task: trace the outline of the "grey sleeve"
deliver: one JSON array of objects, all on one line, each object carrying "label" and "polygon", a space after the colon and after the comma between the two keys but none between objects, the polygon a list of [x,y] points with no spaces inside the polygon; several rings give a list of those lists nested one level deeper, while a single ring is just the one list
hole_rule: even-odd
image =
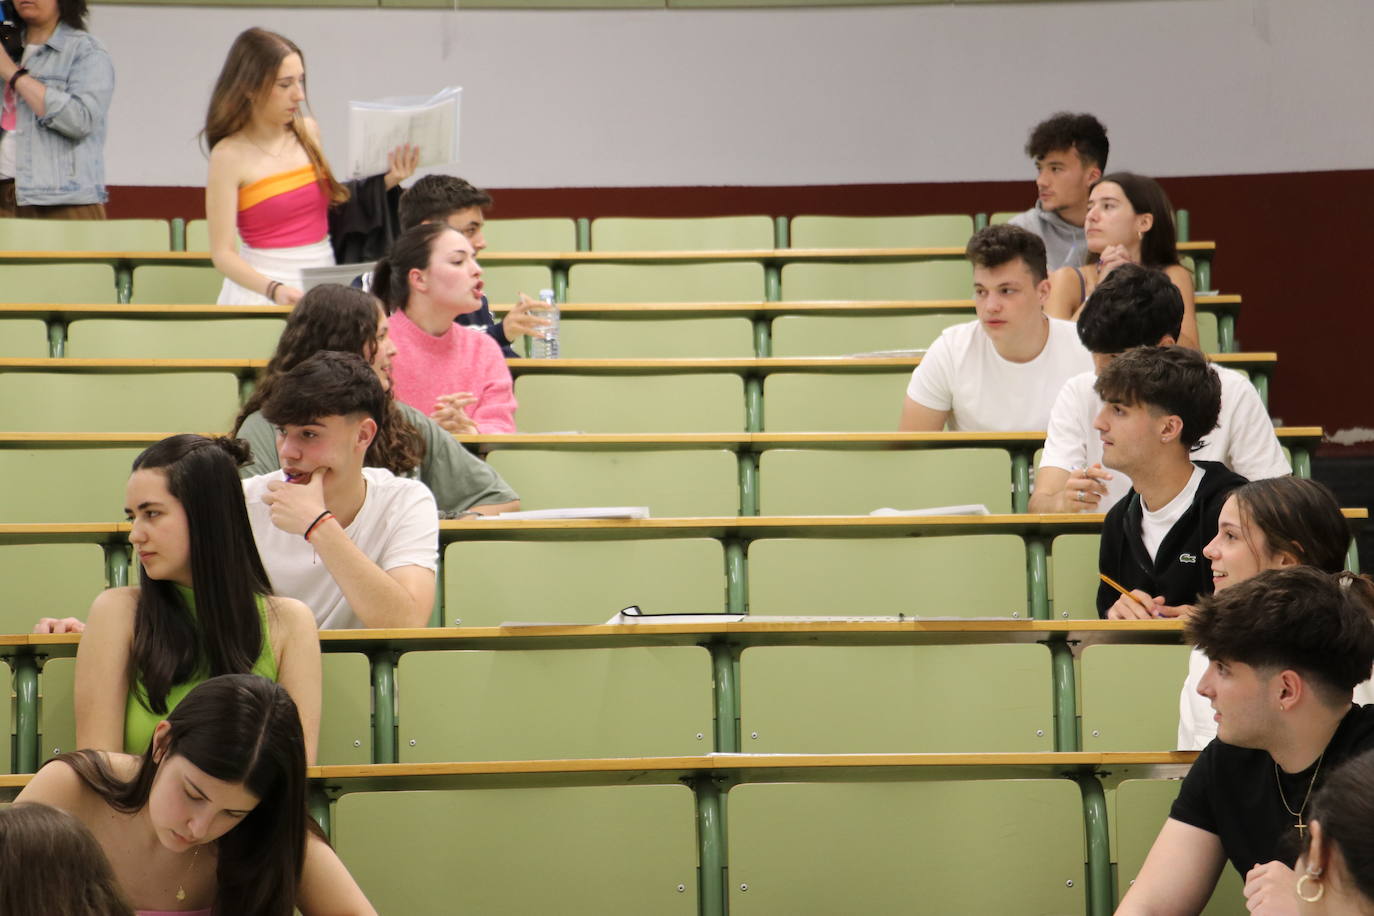
[{"label": "grey sleeve", "polygon": [[253,455],[250,463],[239,469],[240,478],[245,478],[273,472],[280,469],[280,461],[276,449],[276,435],[272,426],[262,417],[261,412],[255,411],[246,418],[235,435],[249,443]]},{"label": "grey sleeve", "polygon": [[1038,236],[1042,234],[1037,212],[1035,208],[1025,211],[1008,220],[1009,224],[1026,230]]},{"label": "grey sleeve", "polygon": [[432,420],[408,405],[396,402],[408,421],[419,429],[425,441],[425,455],[420,468],[420,478],[431,490],[441,513],[461,512],[478,505],[510,502],[520,498],[490,465],[468,451],[445,430]]}]

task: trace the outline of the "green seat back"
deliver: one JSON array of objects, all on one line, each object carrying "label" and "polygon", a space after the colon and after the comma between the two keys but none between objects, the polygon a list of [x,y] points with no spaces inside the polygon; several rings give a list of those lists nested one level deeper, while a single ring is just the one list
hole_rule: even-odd
[{"label": "green seat back", "polygon": [[209,250],[209,244],[208,221],[203,219],[197,219],[186,222],[186,247],[187,251],[203,252]]},{"label": "green seat back", "polygon": [[1055,619],[1098,619],[1096,600],[1099,583],[1099,554],[1100,536],[1096,534],[1072,534],[1059,536],[1053,539],[1049,566],[1052,615]]},{"label": "green seat back", "polygon": [[502,252],[553,252],[572,251],[576,249],[576,227],[573,220],[561,218],[528,218],[524,219],[499,219],[486,221],[482,231],[489,251]]},{"label": "green seat back", "polygon": [[50,354],[46,321],[38,318],[0,318],[0,358],[47,358]]},{"label": "green seat back", "polygon": [[1026,617],[1025,548],[1019,535],[962,535],[949,537],[832,539],[759,539],[750,544],[748,556],[749,613],[753,615],[894,616],[898,614],[945,617]]},{"label": "green seat back", "polygon": [[[0,491],[0,521],[7,523],[109,523],[123,520],[124,495],[133,460],[142,450],[136,447],[100,448],[0,449],[0,479],[24,482],[24,486],[9,486]],[[83,611],[94,597],[93,591],[78,608]],[[81,582],[92,581],[82,575]]]},{"label": "green seat back", "polygon": [[324,652],[322,656],[322,705],[317,760],[320,765],[364,765],[372,763],[372,718],[371,663],[365,654],[353,652]]},{"label": "green seat back", "polygon": [[402,656],[396,671],[400,763],[476,760],[587,758],[693,755],[712,751],[713,704],[710,657],[704,648],[691,646],[654,648],[411,652]]},{"label": "green seat back", "polygon": [[175,372],[11,372],[0,372],[0,404],[5,404],[3,425],[6,430],[41,432],[156,432],[201,431],[224,428],[233,420],[239,403],[237,378],[230,372],[195,371]]},{"label": "green seat back", "polygon": [[884,301],[969,299],[972,288],[972,270],[968,262],[961,259],[944,259],[901,263],[794,263],[785,265],[780,274],[783,301],[834,300],[879,300]]},{"label": "green seat back", "polygon": [[1177,748],[1180,691],[1188,673],[1190,647],[1182,645],[1151,646],[1145,645],[1096,645],[1083,649],[1080,664],[1082,746],[1085,751],[1168,751]]},{"label": "green seat back", "polygon": [[43,663],[39,680],[39,729],[38,758],[40,763],[59,754],[76,750],[76,731],[74,709],[74,678],[76,661],[73,657],[49,658]]},{"label": "green seat back", "polygon": [[[1032,752],[1053,750],[1053,710],[1049,651],[1044,645],[987,645],[979,646],[762,646],[743,649],[740,666],[742,752],[750,753],[805,753]],[[920,702],[918,697],[960,697],[960,703]]]},{"label": "green seat back", "polygon": [[171,358],[219,358],[266,359],[272,356],[285,321],[283,317],[266,316],[249,318],[169,319],[150,318],[130,319],[80,319],[70,323],[65,356],[74,358],[120,358],[154,359]]},{"label": "green seat back", "polygon": [[[1112,827],[1117,875],[1118,903],[1126,893],[1135,879],[1168,815],[1181,786],[1181,779],[1126,779],[1109,794],[1109,823]],[[1209,904],[1202,912],[1202,916],[1245,916],[1248,912],[1243,892],[1243,880],[1229,862],[1225,867]]]},{"label": "green seat back", "polygon": [[609,452],[516,450],[496,450],[490,457],[491,466],[521,495],[522,509],[601,506],[647,506],[654,517],[711,516],[734,516],[739,514],[738,463],[734,453],[723,450],[656,450]]},{"label": "green seat back", "polygon": [[602,624],[624,607],[637,603],[645,613],[688,612],[723,612],[725,588],[724,559],[720,541],[706,538],[687,539],[541,542],[535,541],[471,541],[451,543],[445,551],[445,626],[499,626],[507,622]]},{"label": "green seat back", "polygon": [[0,546],[0,580],[7,584],[0,600],[0,634],[29,634],[39,617],[77,617],[85,619],[88,608],[105,585],[104,557],[100,547],[93,544],[47,544],[36,545],[14,544]]},{"label": "green seat back", "polygon": [[865,217],[819,216],[796,216],[790,222],[790,241],[793,248],[881,248],[964,247],[973,233],[973,218],[965,214],[942,215]]},{"label": "green seat back", "polygon": [[536,265],[514,265],[494,264],[483,266],[484,293],[497,320],[517,302],[521,293],[532,299],[538,299],[542,289],[553,289],[552,273],[548,268]]},{"label": "green seat back", "polygon": [[1217,316],[1214,312],[1197,311],[1196,315],[1199,337],[1199,345],[1204,353],[1216,353],[1221,351]]},{"label": "green seat back", "polygon": [[217,302],[225,277],[212,266],[186,265],[148,265],[135,267],[133,273],[132,303],[141,305],[160,304],[213,304]]},{"label": "green seat back", "polygon": [[334,848],[378,912],[470,916],[497,914],[556,914],[567,916],[644,913],[666,916],[694,916],[697,912],[695,809],[692,792],[684,786],[670,785],[349,793],[338,800],[333,814]]},{"label": "green seat back", "polygon": [[576,264],[569,269],[567,301],[575,303],[759,301],[764,298],[764,270],[759,262],[720,262],[716,263],[651,265],[619,264]]},{"label": "green seat back", "polygon": [[754,358],[753,323],[747,318],[713,318],[634,320],[606,320],[569,317],[560,326],[560,356],[566,358]]},{"label": "green seat back", "polygon": [[831,356],[850,355],[880,351],[928,348],[945,328],[971,320],[967,313],[944,312],[886,316],[816,316],[804,315],[780,316],[772,321],[772,355],[776,357]]},{"label": "green seat back", "polygon": [[593,250],[606,251],[762,250],[774,249],[773,220],[767,216],[729,216],[698,218],[632,218],[606,217],[594,219],[591,224],[591,244]]},{"label": "green seat back", "polygon": [[990,215],[989,220],[989,225],[999,225],[1007,223],[1024,211],[1000,211]]},{"label": "green seat back", "polygon": [[766,377],[764,384],[764,429],[769,432],[823,431],[828,432],[895,431],[898,427],[911,371],[869,373],[805,373],[775,372]]},{"label": "green seat back", "polygon": [[1082,805],[1078,788],[1069,780],[1036,779],[945,782],[876,782],[801,784],[748,784],[735,787],[728,795],[729,911],[733,916],[776,916],[780,914],[863,914],[867,916],[907,916],[918,913],[982,916],[986,914],[1065,914],[1086,912]]},{"label": "green seat back", "polygon": [[9,303],[98,304],[111,304],[116,302],[117,294],[113,268],[103,264],[76,264],[0,265],[0,300]]},{"label": "green seat back", "polygon": [[515,380],[515,393],[519,403],[516,420],[520,433],[574,431],[608,433],[651,432],[739,432],[745,429],[744,386],[740,375],[723,374],[655,375],[632,378],[543,374],[522,375]]},{"label": "green seat back", "polygon": [[759,458],[760,515],[866,515],[879,508],[915,509],[982,503],[993,513],[1011,512],[1011,457],[1005,450],[992,448],[956,448],[889,451],[802,449],[770,449]]},{"label": "green seat back", "polygon": [[55,251],[170,251],[170,224],[164,219],[64,220],[6,218],[0,220],[0,250]]}]

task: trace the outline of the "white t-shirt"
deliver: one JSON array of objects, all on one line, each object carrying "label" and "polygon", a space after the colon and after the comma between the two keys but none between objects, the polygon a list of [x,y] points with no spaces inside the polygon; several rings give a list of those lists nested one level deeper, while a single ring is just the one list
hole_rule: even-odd
[{"label": "white t-shirt", "polygon": [[1048,317],[1049,329],[1046,345],[1034,359],[1024,363],[1011,362],[1000,356],[978,320],[945,328],[913,373],[907,392],[909,399],[932,410],[951,412],[948,429],[968,431],[1016,431],[1045,429],[1056,397],[1068,378],[1092,368],[1091,356],[1078,339],[1075,323]]},{"label": "white t-shirt", "polygon": [[1191,506],[1204,474],[1203,469],[1194,465],[1194,469],[1189,479],[1181,491],[1168,503],[1156,511],[1149,510],[1141,500],[1142,511],[1141,530],[1142,542],[1151,560],[1154,561],[1159,546],[1163,539],[1183,515]]},{"label": "white t-shirt", "polygon": [[[1209,665],[1208,657],[1196,648],[1190,652],[1189,671],[1180,695],[1180,722],[1178,732],[1178,749],[1183,750],[1202,750],[1218,733],[1211,702],[1197,692],[1197,688]],[[1355,686],[1353,702],[1362,705],[1374,703],[1374,678]]]},{"label": "white t-shirt", "polygon": [[[1193,460],[1220,461],[1249,481],[1289,475],[1291,467],[1274,432],[1273,425],[1255,388],[1244,375],[1234,370],[1212,365],[1221,382],[1221,404],[1217,427],[1202,438],[1203,446],[1189,456]],[[1104,403],[1093,389],[1097,376],[1091,371],[1072,377],[1064,386],[1051,411],[1040,467],[1052,467],[1070,471],[1102,462],[1101,436],[1092,426]],[[1108,493],[1099,503],[1097,511],[1106,512],[1131,491],[1131,481],[1123,472],[1109,469],[1114,477],[1106,482]]]},{"label": "white t-shirt", "polygon": [[[362,508],[345,531],[354,544],[384,571],[411,565],[437,570],[438,540],[438,518],[435,500],[426,486],[417,480],[398,478],[385,469],[363,468],[368,487]],[[262,500],[270,481],[284,481],[284,472],[279,470],[242,481],[250,522],[261,558],[275,593],[303,601],[313,612],[320,629],[350,629],[366,627],[352,610],[328,570],[304,537],[278,529],[271,521],[270,509]]]}]

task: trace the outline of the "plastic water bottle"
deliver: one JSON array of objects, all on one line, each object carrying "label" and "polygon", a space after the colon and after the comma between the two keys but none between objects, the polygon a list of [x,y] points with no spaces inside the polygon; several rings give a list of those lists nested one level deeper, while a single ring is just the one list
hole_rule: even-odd
[{"label": "plastic water bottle", "polygon": [[537,317],[548,319],[550,323],[531,335],[531,357],[538,359],[550,359],[559,357],[559,308],[556,304],[553,289],[542,289],[539,296],[544,305],[531,309],[531,314]]}]

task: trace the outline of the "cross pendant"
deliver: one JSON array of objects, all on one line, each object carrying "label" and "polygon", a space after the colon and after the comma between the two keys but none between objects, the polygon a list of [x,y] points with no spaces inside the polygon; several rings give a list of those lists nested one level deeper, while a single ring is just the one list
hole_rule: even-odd
[{"label": "cross pendant", "polygon": [[1299,819],[1295,826],[1299,833],[1300,841],[1304,836],[1304,832],[1308,826]]}]

